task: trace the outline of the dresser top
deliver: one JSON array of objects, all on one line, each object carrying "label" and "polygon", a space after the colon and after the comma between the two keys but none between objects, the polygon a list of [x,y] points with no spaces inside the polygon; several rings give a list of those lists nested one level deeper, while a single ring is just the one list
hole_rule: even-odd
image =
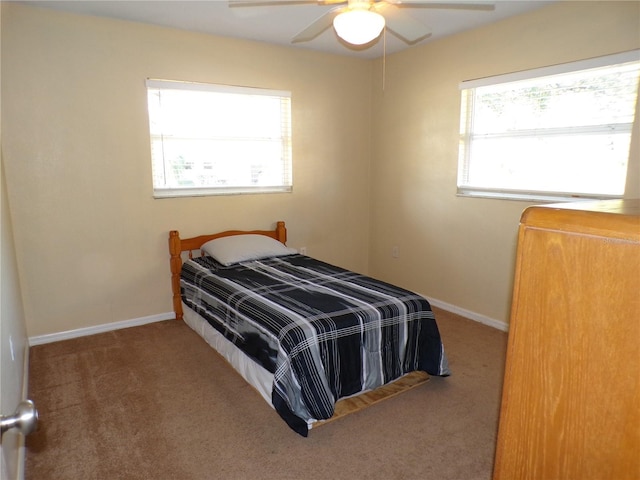
[{"label": "dresser top", "polygon": [[640,199],[585,201],[534,206],[527,208],[523,213],[521,219],[521,225],[534,228],[540,228],[595,235],[627,240],[636,242],[640,242]]},{"label": "dresser top", "polygon": [[636,216],[640,215],[640,198],[638,199],[604,200],[588,201],[583,201],[567,203],[560,203],[545,205],[546,208],[555,208],[575,210],[596,212]]}]

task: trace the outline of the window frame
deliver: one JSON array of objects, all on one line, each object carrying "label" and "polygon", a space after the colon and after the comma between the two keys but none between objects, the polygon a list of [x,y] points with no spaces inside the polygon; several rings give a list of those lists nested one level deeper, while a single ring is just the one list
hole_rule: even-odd
[{"label": "window frame", "polygon": [[[631,62],[640,62],[640,50],[633,50],[615,54],[562,64],[528,70],[464,81],[459,86],[461,92],[460,131],[457,182],[457,195],[467,197],[497,198],[515,200],[554,202],[561,201],[572,201],[588,199],[613,199],[622,198],[625,194],[581,193],[555,190],[551,191],[540,191],[532,189],[518,188],[499,188],[485,187],[469,184],[466,178],[470,165],[469,159],[472,151],[468,144],[473,128],[473,95],[467,93],[472,89],[480,87],[497,85],[525,80],[534,80],[538,78],[568,73],[572,73],[590,69],[618,65]],[[594,132],[601,133],[600,127],[583,126],[581,127],[559,127],[555,129],[559,133],[565,130],[565,135],[569,133],[573,134]],[[636,99],[634,120],[622,130],[629,134],[632,141],[634,122],[638,122],[637,113],[637,107],[638,99]],[[509,136],[516,139],[525,135],[521,133]],[[629,163],[626,170],[629,175]],[[635,95],[640,95],[637,90]],[[493,134],[488,134],[487,139]]]},{"label": "window frame", "polygon": [[[146,83],[150,141],[151,149],[150,153],[151,159],[153,197],[157,199],[164,198],[227,195],[239,195],[269,193],[290,193],[293,189],[292,127],[291,98],[293,94],[289,91],[240,86],[147,78]],[[155,164],[163,164],[162,170],[167,169],[166,158],[159,161],[154,160],[154,139],[165,134],[158,135],[153,133],[149,97],[152,90],[165,90],[196,91],[272,97],[279,98],[281,103],[280,118],[280,137],[282,152],[282,182],[277,185],[236,185],[214,186],[156,186]],[[215,137],[198,137],[194,136],[192,140],[211,140]],[[198,163],[200,169],[207,169],[207,161]]]}]

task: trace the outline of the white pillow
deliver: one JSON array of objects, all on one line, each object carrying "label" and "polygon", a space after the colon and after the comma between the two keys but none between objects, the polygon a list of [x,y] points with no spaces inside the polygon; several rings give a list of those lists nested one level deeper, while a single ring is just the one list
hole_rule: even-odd
[{"label": "white pillow", "polygon": [[297,253],[297,251],[287,247],[282,243],[268,236],[257,234],[248,234],[246,235],[237,235],[219,238],[209,241],[201,246],[201,250],[214,258],[220,263],[227,266],[243,261],[288,255]]}]

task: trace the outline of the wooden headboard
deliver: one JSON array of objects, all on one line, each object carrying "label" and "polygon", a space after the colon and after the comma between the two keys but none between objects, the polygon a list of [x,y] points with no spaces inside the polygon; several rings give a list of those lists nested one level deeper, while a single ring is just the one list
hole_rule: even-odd
[{"label": "wooden headboard", "polygon": [[171,282],[173,298],[173,307],[177,319],[182,321],[183,313],[181,300],[180,281],[180,276],[182,265],[182,252],[188,252],[188,258],[193,258],[193,252],[197,251],[197,256],[201,255],[200,247],[205,243],[216,238],[238,235],[255,234],[259,234],[271,237],[285,244],[287,239],[287,233],[284,221],[278,221],[275,230],[255,230],[251,231],[231,230],[213,234],[203,235],[191,238],[181,239],[178,231],[174,230],[170,231],[169,236],[170,268],[171,272]]}]

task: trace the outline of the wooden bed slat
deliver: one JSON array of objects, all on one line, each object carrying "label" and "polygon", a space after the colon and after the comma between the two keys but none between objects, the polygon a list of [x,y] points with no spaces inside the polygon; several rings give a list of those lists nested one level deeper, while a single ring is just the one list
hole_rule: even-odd
[{"label": "wooden bed slat", "polygon": [[313,424],[313,429],[321,426],[350,414],[357,412],[380,402],[393,397],[401,393],[406,392],[429,381],[430,377],[426,372],[420,371],[414,371],[391,383],[353,397],[345,398],[338,401],[335,406],[334,414],[331,418],[324,420],[320,420]]}]

